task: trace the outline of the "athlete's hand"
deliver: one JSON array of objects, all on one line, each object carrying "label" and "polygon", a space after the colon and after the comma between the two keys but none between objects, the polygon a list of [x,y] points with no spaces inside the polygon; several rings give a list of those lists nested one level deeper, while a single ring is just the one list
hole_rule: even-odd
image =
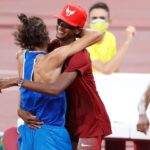
[{"label": "athlete's hand", "polygon": [[137,124],[137,131],[138,131],[142,132],[146,134],[146,133],[149,128],[149,122],[148,118],[146,114],[143,114],[139,116],[139,120]]},{"label": "athlete's hand", "polygon": [[32,114],[19,108],[18,110],[18,114],[20,118],[21,117],[27,125],[31,128],[40,128],[43,123],[44,125],[44,122],[37,119],[36,116],[35,116]]}]

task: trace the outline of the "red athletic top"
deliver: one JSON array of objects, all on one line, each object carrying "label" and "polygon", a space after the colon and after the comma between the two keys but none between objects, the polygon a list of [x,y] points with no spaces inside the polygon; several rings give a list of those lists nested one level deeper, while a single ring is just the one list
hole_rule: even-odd
[{"label": "red athletic top", "polygon": [[78,72],[78,76],[68,88],[67,91],[67,104],[68,102],[67,111],[66,122],[66,126],[70,134],[72,139],[92,137],[102,135],[107,135],[111,134],[111,130],[110,121],[106,111],[105,107],[98,94],[95,83],[94,78],[92,74],[92,70],[90,57],[88,52],[85,50],[76,54],[69,59],[66,63],[67,67],[66,66],[65,72],[72,72],[76,71]]}]

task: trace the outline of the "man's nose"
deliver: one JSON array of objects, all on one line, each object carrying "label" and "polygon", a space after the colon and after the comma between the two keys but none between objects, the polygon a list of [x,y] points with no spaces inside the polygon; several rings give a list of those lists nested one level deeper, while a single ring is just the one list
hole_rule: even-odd
[{"label": "man's nose", "polygon": [[63,21],[62,23],[61,21],[58,25],[58,26],[63,27],[64,27]]}]

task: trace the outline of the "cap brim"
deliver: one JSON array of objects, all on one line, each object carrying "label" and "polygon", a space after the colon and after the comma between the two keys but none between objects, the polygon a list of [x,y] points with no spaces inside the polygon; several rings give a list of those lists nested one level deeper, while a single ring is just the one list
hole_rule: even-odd
[{"label": "cap brim", "polygon": [[72,26],[76,27],[76,25],[72,23],[61,15],[54,15],[54,17],[62,20],[68,24]]}]

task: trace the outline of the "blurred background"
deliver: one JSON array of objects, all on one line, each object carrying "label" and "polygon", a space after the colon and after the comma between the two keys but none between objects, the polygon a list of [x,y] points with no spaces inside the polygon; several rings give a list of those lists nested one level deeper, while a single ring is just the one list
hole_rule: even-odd
[{"label": "blurred background", "polygon": [[[79,5],[83,7],[88,11],[89,7],[94,3],[99,1],[97,0],[24,0],[0,0],[0,77],[5,77],[9,75],[13,76],[17,73],[16,70],[16,64],[15,55],[19,48],[15,45],[13,36],[12,35],[18,23],[17,14],[24,13],[30,16],[33,15],[39,16],[44,19],[48,27],[50,34],[51,39],[55,39],[55,31],[56,19],[52,16],[59,12],[66,3],[74,3]],[[137,29],[137,33],[130,47],[120,68],[120,72],[135,73],[150,73],[150,20],[150,12],[149,14],[150,6],[150,0],[138,0],[140,1],[132,0],[128,0],[124,1],[118,0],[107,0],[103,1],[106,2],[110,8],[110,11],[112,20],[111,31],[116,35],[118,44],[118,49],[124,37],[124,32],[125,28],[129,25],[134,25]],[[18,105],[19,94],[17,89],[13,88],[3,92],[0,96],[0,131],[5,131],[8,127],[16,125],[17,117],[16,112]]]},{"label": "blurred background", "polygon": [[[132,0],[123,1],[117,0],[106,0],[103,2],[106,2],[110,8],[110,11],[112,20],[112,24],[111,31],[116,35],[118,43],[118,47],[123,40],[125,27],[128,25],[135,25],[137,29],[137,33],[123,62],[121,66],[121,72],[132,72],[149,73],[150,69],[149,65],[150,61],[149,57],[150,55],[149,45],[150,29],[150,12],[149,14],[150,6],[150,0],[138,0],[140,1]],[[48,28],[49,28],[50,34],[51,39],[55,38],[55,29],[56,19],[51,16],[57,14],[66,3],[74,3],[80,5],[88,10],[90,6],[99,0],[39,0],[25,0],[27,1],[19,0],[1,0],[0,3],[0,53],[1,51],[0,60],[0,70],[16,70],[15,53],[19,48],[14,44],[14,40],[12,34],[17,23],[18,23],[17,14],[24,13],[30,15],[36,15],[42,17],[47,24]]]}]

